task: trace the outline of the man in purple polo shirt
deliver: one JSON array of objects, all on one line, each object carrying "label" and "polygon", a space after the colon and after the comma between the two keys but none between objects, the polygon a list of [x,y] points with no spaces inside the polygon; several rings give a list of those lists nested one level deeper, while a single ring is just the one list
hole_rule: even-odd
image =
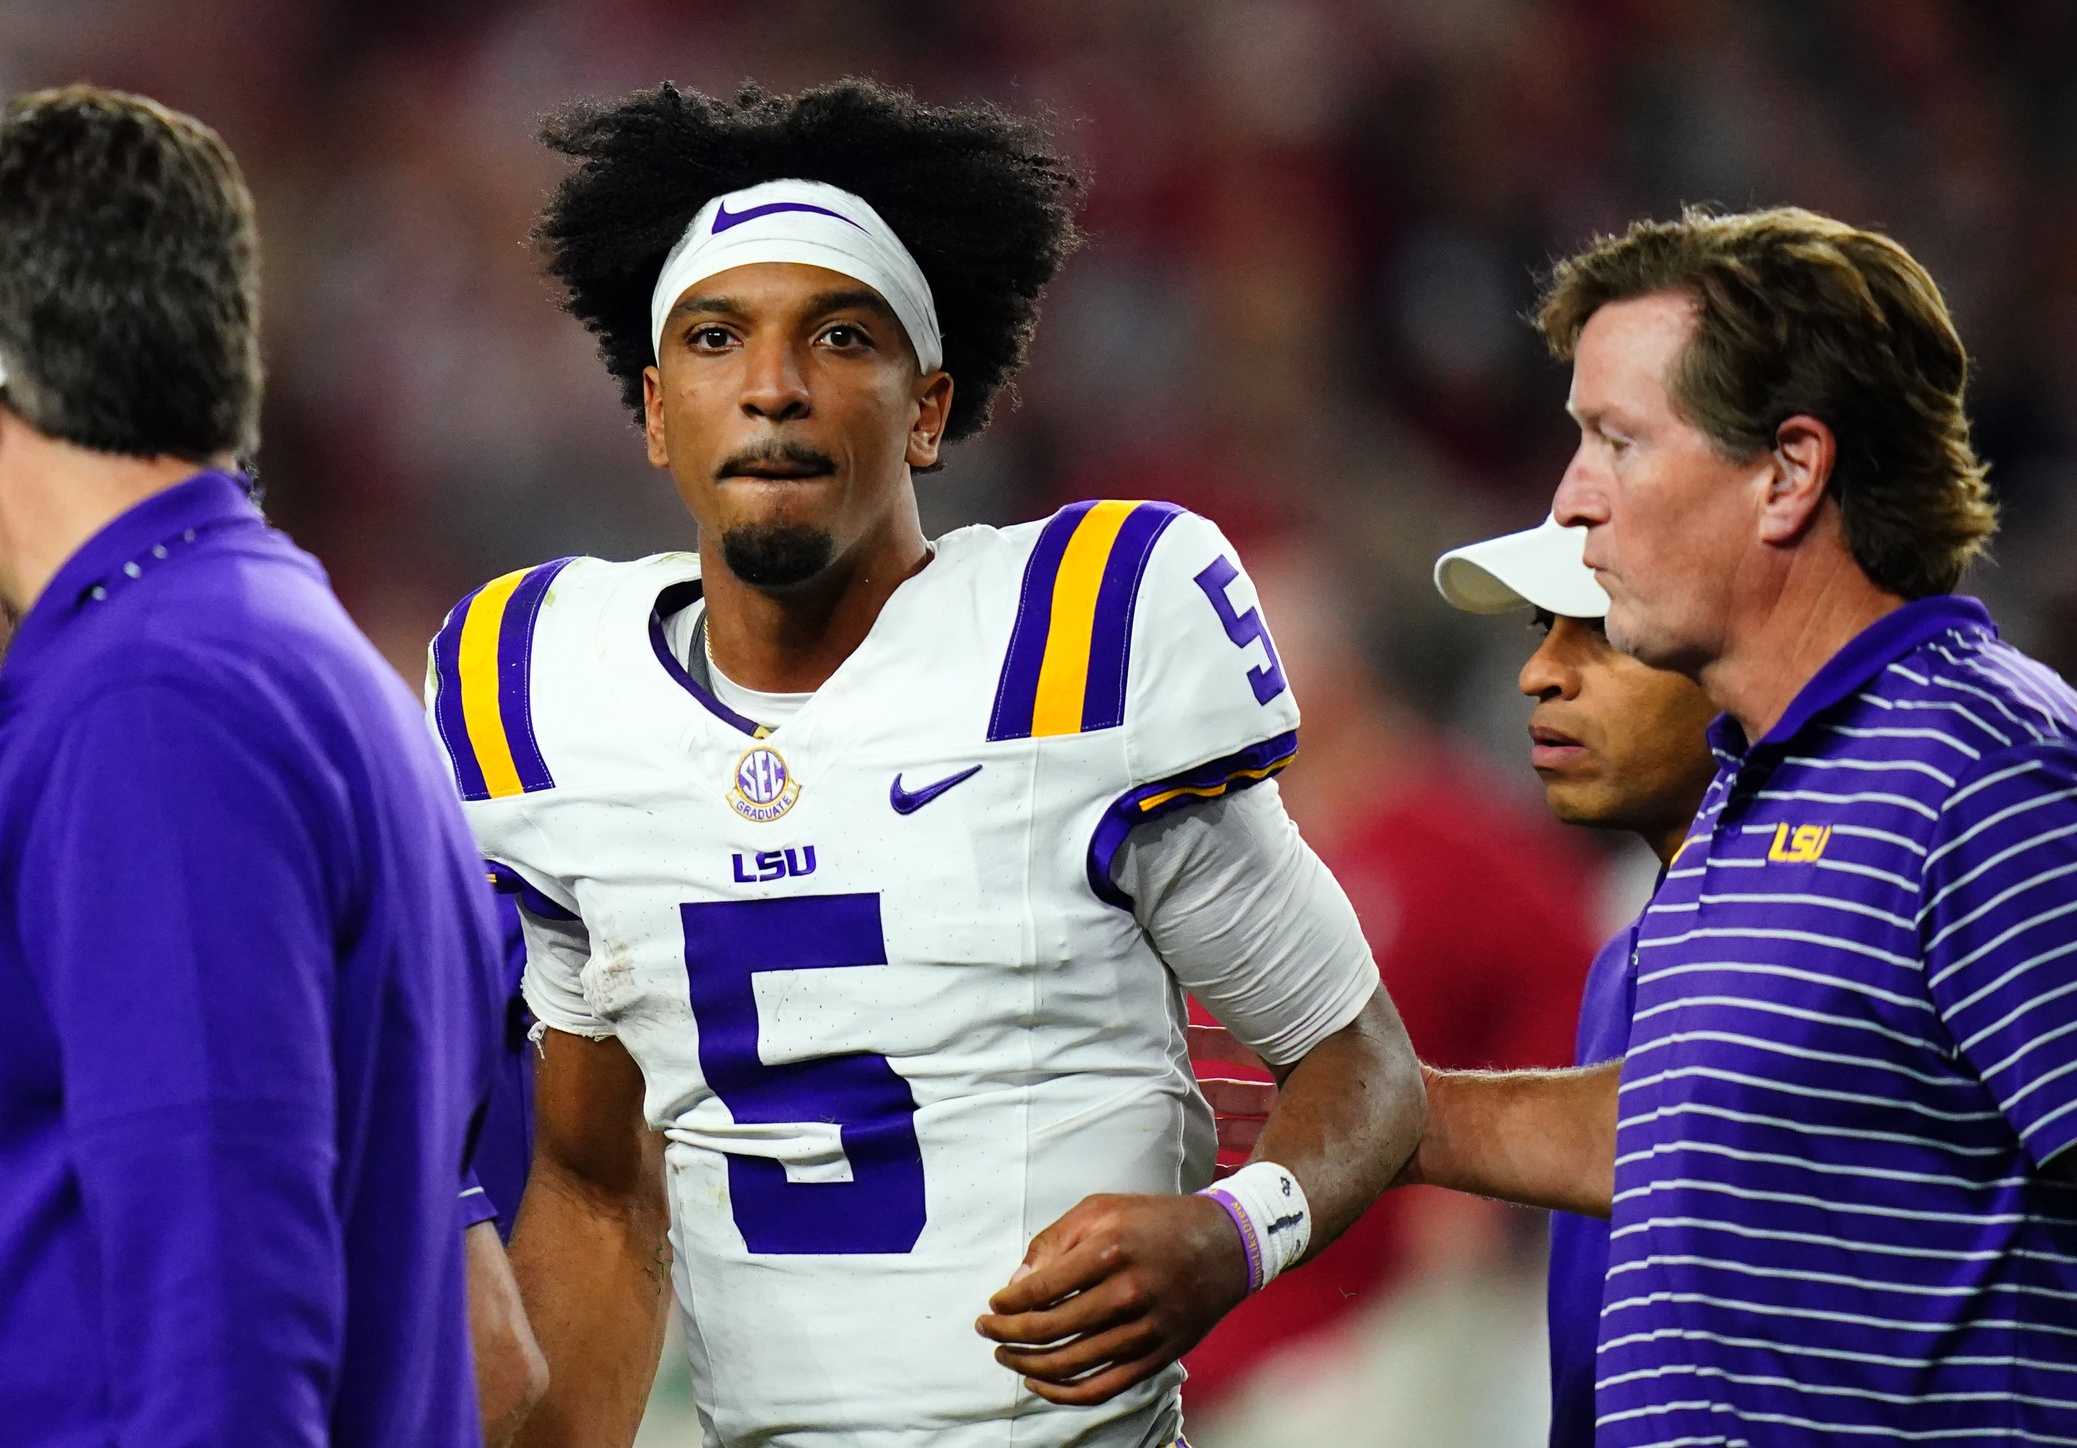
[{"label": "man in purple polo shirt", "polygon": [[1603,1444],[2077,1443],[2077,995],[2077,693],[2002,641],[1981,605],[1950,592],[1995,525],[1963,410],[1967,359],[1935,283],[1891,240],[1798,209],[1640,224],[1559,265],[1539,316],[1547,340],[1575,368],[1570,403],[1582,440],[1554,501],[1556,521],[1589,529],[1584,557],[1609,595],[1609,640],[1641,661],[1692,676],[1725,715],[1711,731],[1720,771],[1638,934],[1635,1015],[1618,1096],[1610,1263],[1598,1356],[1598,1441]]},{"label": "man in purple polo shirt", "polygon": [[488,1087],[501,973],[480,866],[410,696],[346,619],[314,562],[264,525],[230,459],[251,452],[258,418],[256,243],[250,200],[228,151],[205,126],[139,99],[82,87],[19,98],[0,113],[0,597],[18,624],[0,678],[0,1143],[0,1438],[13,1448],[348,1445],[468,1448],[480,1441],[464,1310],[463,1234],[456,1203],[471,1127]]}]

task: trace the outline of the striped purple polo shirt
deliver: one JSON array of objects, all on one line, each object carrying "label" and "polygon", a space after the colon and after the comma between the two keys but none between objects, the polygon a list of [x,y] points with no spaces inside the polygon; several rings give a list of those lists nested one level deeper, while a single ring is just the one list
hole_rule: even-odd
[{"label": "striped purple polo shirt", "polygon": [[2077,1142],[2077,692],[2004,643],[1976,601],[1946,595],[1913,602],[1878,621],[1826,663],[1767,737],[1751,749],[1728,719],[1714,727],[1720,772],[1640,931],[1635,1016],[1623,1073],[1611,1255],[1598,1347],[1597,1412],[1601,1445],[1957,1443],[2077,1444],[2077,1190],[2046,1180],[2040,1166]]}]

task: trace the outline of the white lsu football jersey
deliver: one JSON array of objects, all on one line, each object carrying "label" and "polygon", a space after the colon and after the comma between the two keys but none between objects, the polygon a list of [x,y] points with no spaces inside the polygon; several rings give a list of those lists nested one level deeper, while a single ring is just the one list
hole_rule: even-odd
[{"label": "white lsu football jersey", "polygon": [[1178,1367],[1098,1408],[1058,1408],[1025,1391],[972,1326],[1038,1232],[1092,1192],[1178,1193],[1209,1179],[1210,1121],[1186,1057],[1184,995],[1111,879],[1111,862],[1132,828],[1168,809],[1269,777],[1295,752],[1298,714],[1248,580],[1216,527],[1167,503],[1077,504],[1040,523],[956,531],[894,593],[862,644],[792,719],[770,732],[722,706],[673,656],[661,622],[699,595],[697,556],[563,560],[493,581],[459,604],[434,645],[427,701],[485,855],[524,882],[530,1008],[556,1030],[619,1039],[644,1071],[648,1121],[666,1134],[677,1295],[706,1437],[711,1445],[1112,1445],[1155,1448],[1178,1435]]}]

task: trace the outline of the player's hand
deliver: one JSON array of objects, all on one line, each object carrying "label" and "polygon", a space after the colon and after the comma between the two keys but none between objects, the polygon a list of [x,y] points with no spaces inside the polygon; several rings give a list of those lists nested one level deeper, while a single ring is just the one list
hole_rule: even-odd
[{"label": "player's hand", "polygon": [[1097,1405],[1158,1372],[1196,1345],[1247,1292],[1248,1270],[1238,1229],[1218,1203],[1200,1196],[1098,1195],[1086,1199],[1035,1237],[1016,1276],[990,1300],[991,1312],[977,1320],[978,1332],[997,1343],[996,1361],[1022,1375],[1028,1388],[1051,1403]]}]

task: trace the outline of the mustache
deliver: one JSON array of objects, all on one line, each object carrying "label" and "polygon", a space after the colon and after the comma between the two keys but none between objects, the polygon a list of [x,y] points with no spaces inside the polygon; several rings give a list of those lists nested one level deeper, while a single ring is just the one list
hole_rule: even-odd
[{"label": "mustache", "polygon": [[827,454],[798,442],[774,439],[731,455],[716,470],[716,479],[745,474],[757,466],[802,469],[834,473],[835,463]]}]

